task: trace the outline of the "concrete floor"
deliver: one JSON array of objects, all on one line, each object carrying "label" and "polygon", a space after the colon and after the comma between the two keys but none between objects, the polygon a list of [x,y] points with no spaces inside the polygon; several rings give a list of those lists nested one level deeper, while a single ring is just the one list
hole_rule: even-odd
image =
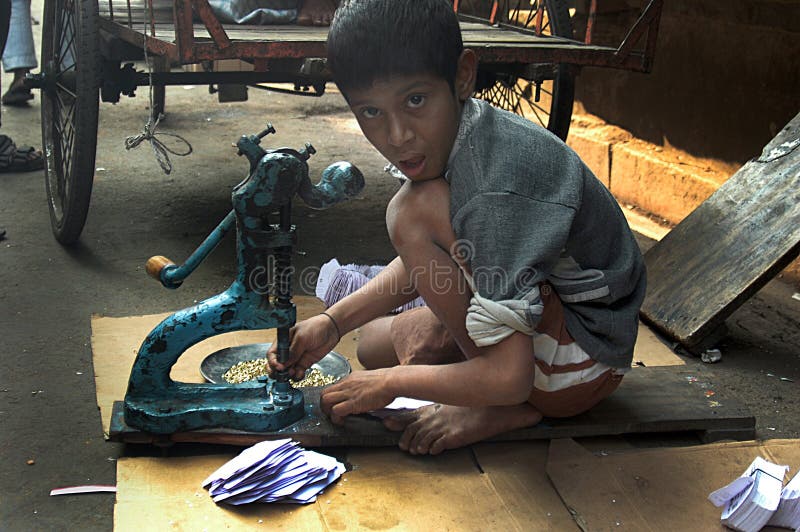
[{"label": "concrete floor", "polygon": [[[147,258],[161,253],[181,262],[230,209],[229,190],[246,174],[247,164],[230,146],[243,133],[255,133],[271,120],[279,132],[268,141],[297,148],[310,140],[319,151],[310,164],[316,177],[329,162],[348,158],[363,170],[369,183],[363,197],[329,211],[314,212],[298,204],[294,214],[300,236],[296,267],[318,266],[331,257],[362,263],[382,263],[393,257],[383,223],[383,210],[397,184],[383,173],[383,160],[364,142],[337,93],[317,99],[284,96],[251,90],[248,103],[221,104],[203,87],[172,87],[167,94],[168,119],[160,129],[181,134],[193,144],[194,154],[184,158],[173,157],[174,173],[163,176],[147,146],[127,153],[122,145],[126,136],[139,133],[147,117],[147,89],[117,105],[101,104],[96,176],[89,219],[79,244],[68,249],[57,244],[51,236],[42,172],[0,175],[0,224],[8,229],[7,239],[0,242],[0,487],[0,530],[111,530],[114,495],[48,497],[51,488],[83,484],[115,484],[115,459],[122,454],[155,452],[105,442],[95,398],[91,358],[91,315],[128,316],[178,309],[226,288],[234,273],[232,238],[225,241],[178,291],[168,291],[145,275],[143,265]],[[774,280],[729,320],[730,336],[722,343],[723,362],[712,368],[717,376],[716,385],[741,398],[757,417],[759,438],[800,438],[800,326],[800,302],[791,298],[795,288]],[[3,131],[21,144],[40,145],[38,93],[31,108],[3,108]]]}]

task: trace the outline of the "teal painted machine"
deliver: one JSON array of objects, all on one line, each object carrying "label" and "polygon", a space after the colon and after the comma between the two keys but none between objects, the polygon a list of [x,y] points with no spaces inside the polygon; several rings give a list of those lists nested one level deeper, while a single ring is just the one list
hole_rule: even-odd
[{"label": "teal painted machine", "polygon": [[324,209],[359,193],[364,188],[364,177],[357,168],[346,162],[335,163],[326,168],[318,185],[311,185],[307,160],[315,151],[310,144],[299,150],[288,148],[266,150],[260,147],[261,138],[275,131],[271,124],[257,135],[242,136],[237,143],[240,155],[245,155],[250,163],[249,176],[234,188],[232,194],[233,209],[181,267],[161,256],[148,260],[147,271],[166,287],[175,289],[201,263],[231,229],[236,228],[238,273],[232,285],[225,291],[171,315],[152,330],[141,345],[132,369],[123,408],[125,424],[148,433],[165,434],[215,427],[258,432],[274,431],[296,422],[304,416],[303,394],[292,386],[286,373],[243,384],[175,382],[170,377],[170,369],[187,349],[203,340],[223,333],[240,330],[277,329],[278,358],[285,361],[289,355],[289,330],[296,322],[296,310],[292,300],[292,254],[296,241],[295,230],[291,222],[291,201],[296,193],[312,208]]}]

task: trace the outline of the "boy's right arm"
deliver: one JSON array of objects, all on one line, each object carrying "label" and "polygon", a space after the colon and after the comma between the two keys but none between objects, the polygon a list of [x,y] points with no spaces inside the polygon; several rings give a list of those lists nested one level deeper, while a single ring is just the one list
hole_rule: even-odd
[{"label": "boy's right arm", "polygon": [[364,286],[336,303],[325,311],[325,315],[321,314],[298,323],[290,332],[290,357],[284,365],[277,362],[277,343],[273,343],[268,355],[269,365],[274,370],[287,369],[293,378],[301,378],[308,368],[323,357],[338,343],[340,336],[392,311],[396,308],[414,299],[418,296],[410,275],[400,258],[396,257],[390,264]]}]

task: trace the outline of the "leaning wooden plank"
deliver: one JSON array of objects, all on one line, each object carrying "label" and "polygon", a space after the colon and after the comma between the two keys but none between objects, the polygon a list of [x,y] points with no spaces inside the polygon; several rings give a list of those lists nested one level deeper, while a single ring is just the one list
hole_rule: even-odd
[{"label": "leaning wooden plank", "polygon": [[[715,386],[712,375],[676,366],[665,367],[635,368],[624,378],[619,390],[587,413],[568,419],[547,419],[533,427],[509,432],[495,437],[493,441],[506,441],[645,433],[686,432],[724,434],[749,439],[754,437],[755,420],[748,410],[733,397]],[[238,445],[250,445],[263,440],[290,437],[309,447],[348,446],[368,447],[391,446],[398,444],[400,433],[387,431],[377,419],[365,416],[351,416],[344,427],[334,425],[319,410],[319,388],[303,388],[307,414],[304,419],[282,430],[268,433],[257,433],[223,429],[210,429],[163,435],[142,433],[124,424],[121,401],[114,402],[108,439],[133,443],[167,444],[173,442],[193,442]]]},{"label": "leaning wooden plank", "polygon": [[761,155],[746,164],[662,240],[650,249],[645,256],[648,272],[648,292],[641,312],[642,318],[672,339],[689,348],[701,345],[737,308],[793,260],[800,251],[800,113],[764,148]]}]

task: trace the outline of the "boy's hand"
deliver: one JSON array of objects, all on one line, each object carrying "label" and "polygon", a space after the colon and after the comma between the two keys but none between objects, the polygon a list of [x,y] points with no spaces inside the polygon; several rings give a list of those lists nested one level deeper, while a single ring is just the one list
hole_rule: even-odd
[{"label": "boy's hand", "polygon": [[298,323],[290,329],[290,358],[282,365],[277,359],[277,342],[273,343],[267,354],[268,362],[271,373],[276,371],[287,370],[292,379],[299,380],[303,378],[307,369],[313,364],[328,354],[339,341],[338,333],[335,329],[330,318],[321,314]]},{"label": "boy's hand", "polygon": [[320,404],[321,408],[331,419],[335,424],[342,424],[345,416],[363,413],[382,408],[394,401],[394,395],[389,386],[390,378],[388,368],[354,372],[344,379],[323,389],[321,393]]}]

